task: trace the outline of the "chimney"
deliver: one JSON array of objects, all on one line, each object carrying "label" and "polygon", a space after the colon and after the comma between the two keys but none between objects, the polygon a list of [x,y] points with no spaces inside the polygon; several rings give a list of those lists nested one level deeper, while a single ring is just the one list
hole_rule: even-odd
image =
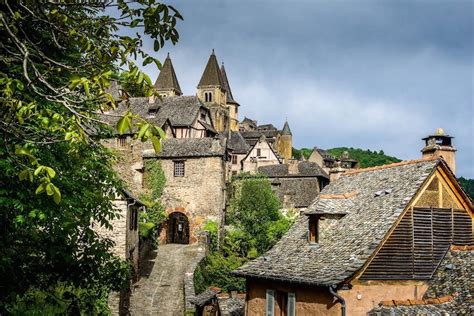
[{"label": "chimney", "polygon": [[456,170],[455,154],[456,150],[452,143],[453,137],[445,134],[444,130],[442,128],[438,128],[435,133],[422,139],[425,141],[425,147],[421,150],[422,154],[422,158],[426,159],[436,157],[442,157],[453,173],[455,174]]}]

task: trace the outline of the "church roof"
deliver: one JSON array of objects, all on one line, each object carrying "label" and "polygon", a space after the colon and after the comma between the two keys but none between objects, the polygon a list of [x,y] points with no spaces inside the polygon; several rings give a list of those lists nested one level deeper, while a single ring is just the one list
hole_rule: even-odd
[{"label": "church roof", "polygon": [[176,74],[173,67],[172,62],[168,54],[167,58],[166,58],[162,68],[156,81],[154,85],[154,88],[159,91],[162,90],[174,90],[180,95],[182,94]]},{"label": "church roof", "polygon": [[216,86],[225,89],[225,85],[223,77],[218,65],[217,59],[215,55],[213,50],[209,58],[208,62],[201,78],[197,87],[199,88],[211,86],[216,87]]},{"label": "church roof", "polygon": [[224,87],[227,92],[227,96],[226,101],[228,103],[233,103],[238,104],[234,99],[232,94],[230,86],[226,73],[224,66],[224,64],[222,64],[221,68],[221,72],[224,84]]},{"label": "church roof", "polygon": [[282,135],[292,135],[292,134],[291,130],[287,121],[285,121],[282,131]]},{"label": "church roof", "polygon": [[[338,196],[357,191],[357,195],[347,195],[351,202],[345,204],[342,210],[348,212],[344,217],[320,232],[322,237],[317,247],[312,247],[307,243],[308,216],[301,216],[280,241],[270,250],[262,256],[249,262],[234,272],[240,276],[269,279],[323,286],[338,284],[350,277],[363,266],[373,253],[427,178],[434,172],[441,160],[416,160],[346,174],[327,186],[321,191],[320,196]],[[316,202],[315,205],[308,207],[308,211],[316,210],[324,212],[333,213],[334,209],[333,205],[324,205]],[[391,189],[390,194],[375,196],[375,191]]]}]

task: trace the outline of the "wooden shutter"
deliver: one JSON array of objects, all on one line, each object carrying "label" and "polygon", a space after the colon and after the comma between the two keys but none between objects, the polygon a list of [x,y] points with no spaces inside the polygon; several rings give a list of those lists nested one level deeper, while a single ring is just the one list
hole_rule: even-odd
[{"label": "wooden shutter", "polygon": [[267,289],[266,292],[266,316],[274,316],[275,297],[275,293],[274,290],[271,290]]},{"label": "wooden shutter", "polygon": [[407,212],[364,272],[360,279],[430,279],[451,244],[462,245],[473,245],[472,220],[470,215],[464,210],[458,210],[438,208],[416,208]]},{"label": "wooden shutter", "polygon": [[295,316],[295,309],[296,302],[295,293],[288,293],[288,297],[287,312],[287,316]]}]

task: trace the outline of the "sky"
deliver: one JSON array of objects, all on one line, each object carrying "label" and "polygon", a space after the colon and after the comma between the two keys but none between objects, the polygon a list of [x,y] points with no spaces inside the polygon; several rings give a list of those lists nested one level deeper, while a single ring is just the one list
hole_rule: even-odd
[{"label": "sky", "polygon": [[[420,140],[440,127],[453,137],[457,150],[457,175],[474,179],[474,85],[473,80],[474,30],[474,2],[467,0],[430,0],[372,1],[308,0],[278,1],[183,0],[166,2],[178,8],[185,20],[177,25],[181,37],[177,45],[168,44],[155,55],[163,60],[169,51],[184,95],[194,95],[199,81],[212,49],[214,49],[219,63],[224,62],[234,98],[240,103],[239,118],[249,117],[257,120],[259,124],[272,123],[281,129],[286,118],[292,130],[294,148],[311,147],[329,148],[342,146],[376,150],[403,159],[418,159],[424,143]],[[150,65],[144,68],[153,80],[158,76],[158,70]],[[144,43],[151,54],[153,42]]]}]

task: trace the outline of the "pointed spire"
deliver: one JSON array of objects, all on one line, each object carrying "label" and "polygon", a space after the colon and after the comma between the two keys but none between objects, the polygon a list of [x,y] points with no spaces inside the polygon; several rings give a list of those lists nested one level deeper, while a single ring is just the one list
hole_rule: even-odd
[{"label": "pointed spire", "polygon": [[225,89],[224,85],[224,81],[220,70],[218,64],[217,59],[214,53],[214,49],[213,49],[205,69],[197,87],[199,88],[208,87],[220,87],[221,89]]},{"label": "pointed spire", "polygon": [[292,135],[292,133],[288,123],[288,121],[285,121],[282,131],[282,135]]},{"label": "pointed spire", "polygon": [[222,63],[220,71],[221,71],[222,76],[224,83],[224,87],[227,92],[227,98],[226,102],[229,103],[233,103],[238,104],[234,99],[231,90],[226,73],[224,66],[224,63]]},{"label": "pointed spire", "polygon": [[182,94],[172,62],[169,53],[168,54],[162,68],[156,81],[154,87],[158,91],[172,91],[178,95],[182,95]]}]

